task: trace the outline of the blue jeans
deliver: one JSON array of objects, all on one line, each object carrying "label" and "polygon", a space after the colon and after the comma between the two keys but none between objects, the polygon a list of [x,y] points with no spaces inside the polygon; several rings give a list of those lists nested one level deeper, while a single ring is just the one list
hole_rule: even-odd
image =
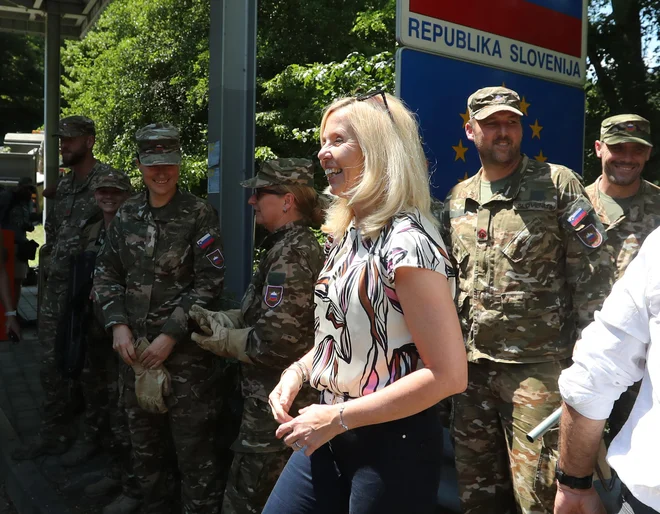
[{"label": "blue jeans", "polygon": [[354,429],[339,435],[307,457],[301,451],[293,453],[273,490],[262,514],[402,514],[430,514],[434,512],[440,477],[442,450],[442,425],[438,410],[432,408],[413,416],[391,422]]}]

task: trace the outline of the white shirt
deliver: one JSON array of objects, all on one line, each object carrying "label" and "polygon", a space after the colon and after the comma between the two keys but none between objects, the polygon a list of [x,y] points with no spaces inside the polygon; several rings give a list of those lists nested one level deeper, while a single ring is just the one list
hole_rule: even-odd
[{"label": "white shirt", "polygon": [[615,402],[624,390],[642,378],[641,388],[629,419],[611,444],[608,454],[608,462],[617,472],[622,481],[637,499],[656,510],[660,510],[660,341],[660,236],[660,228],[648,236],[639,253],[616,284],[600,312],[596,312],[595,319],[582,333],[582,339],[577,343],[573,357],[574,364],[562,373],[558,382],[564,401],[585,417],[595,420],[607,419]]},{"label": "white shirt", "polygon": [[449,277],[453,295],[455,286],[453,269],[437,227],[418,212],[397,215],[387,227],[383,228],[375,242],[364,238],[352,224],[340,242],[331,248],[315,287],[315,352],[310,380],[313,387],[323,391],[322,403],[335,403],[373,393],[423,366],[408,327],[396,292],[395,275],[397,269],[402,266],[430,269]]}]

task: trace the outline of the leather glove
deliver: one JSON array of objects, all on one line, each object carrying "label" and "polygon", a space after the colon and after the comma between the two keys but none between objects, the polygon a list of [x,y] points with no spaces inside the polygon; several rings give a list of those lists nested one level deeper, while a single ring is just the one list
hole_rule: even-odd
[{"label": "leather glove", "polygon": [[246,353],[246,347],[249,334],[253,329],[251,327],[239,329],[232,329],[221,326],[218,322],[212,321],[212,328],[206,334],[193,333],[192,338],[200,347],[217,355],[223,357],[230,357],[246,363],[252,364],[251,360]]},{"label": "leather glove", "polygon": [[191,307],[189,313],[190,317],[195,321],[203,332],[210,335],[212,332],[212,322],[214,322],[228,328],[240,328],[243,323],[242,315],[240,309],[236,309],[216,312],[205,309],[196,304]]},{"label": "leather glove", "polygon": [[170,394],[171,390],[171,378],[166,368],[162,364],[154,369],[148,369],[142,366],[139,360],[142,354],[150,344],[148,340],[143,337],[134,342],[137,357],[132,366],[135,373],[135,388],[138,404],[146,411],[152,413],[164,413],[168,411],[164,398]]}]

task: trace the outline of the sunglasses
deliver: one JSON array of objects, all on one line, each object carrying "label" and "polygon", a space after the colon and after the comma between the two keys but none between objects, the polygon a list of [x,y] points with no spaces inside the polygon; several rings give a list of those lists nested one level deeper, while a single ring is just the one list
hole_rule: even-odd
[{"label": "sunglasses", "polygon": [[266,188],[256,188],[254,189],[253,190],[253,194],[257,198],[255,199],[260,200],[263,195],[270,194],[280,196],[284,195],[285,193],[272,189]]},{"label": "sunglasses", "polygon": [[355,96],[356,101],[365,101],[378,96],[382,99],[382,102],[391,120],[394,122],[394,119],[388,105],[386,95],[383,90],[375,90],[364,94]]}]

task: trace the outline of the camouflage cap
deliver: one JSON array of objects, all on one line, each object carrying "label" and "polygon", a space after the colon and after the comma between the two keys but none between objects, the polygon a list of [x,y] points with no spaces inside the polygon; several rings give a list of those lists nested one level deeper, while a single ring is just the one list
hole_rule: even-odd
[{"label": "camouflage cap", "polygon": [[499,86],[497,87],[488,87],[480,89],[472,94],[468,99],[467,105],[471,119],[482,120],[496,112],[501,111],[510,111],[520,116],[524,115],[520,109],[520,96],[514,91],[504,87]]},{"label": "camouflage cap", "polygon": [[631,142],[641,144],[652,147],[650,122],[646,119],[638,115],[632,114],[622,114],[606,118],[601,125],[601,133],[600,138],[601,142],[608,144],[615,144]]},{"label": "camouflage cap", "polygon": [[146,166],[161,165],[181,165],[181,157],[179,131],[176,127],[168,123],[155,123],[145,126],[136,132],[136,138],[140,163]]},{"label": "camouflage cap", "polygon": [[131,191],[132,189],[131,183],[129,177],[125,173],[115,170],[111,170],[99,176],[92,186],[93,191],[100,188],[113,188],[125,191]]},{"label": "camouflage cap", "polygon": [[241,182],[241,186],[248,188],[259,188],[274,185],[301,185],[314,187],[313,172],[313,162],[307,159],[291,158],[282,158],[263,162],[259,171],[255,177]]},{"label": "camouflage cap", "polygon": [[95,126],[95,122],[91,119],[84,116],[71,116],[60,119],[58,129],[53,136],[64,137],[70,137],[87,136],[89,135],[96,136]]}]

